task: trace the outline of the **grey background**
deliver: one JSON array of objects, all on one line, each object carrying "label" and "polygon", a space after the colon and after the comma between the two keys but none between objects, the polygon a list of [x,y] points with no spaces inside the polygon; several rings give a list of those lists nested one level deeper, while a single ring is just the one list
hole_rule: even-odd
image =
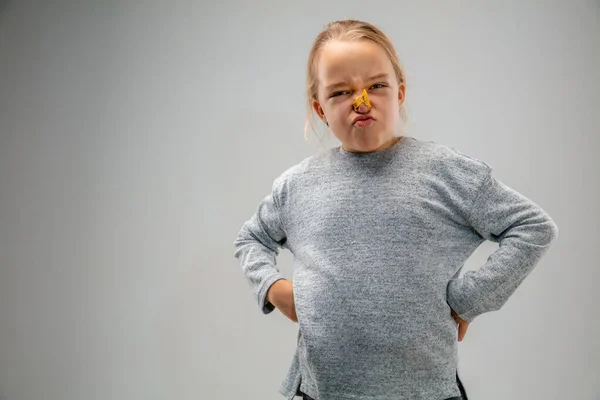
[{"label": "grey background", "polygon": [[[503,308],[475,319],[461,345],[459,370],[471,399],[600,399],[599,249],[599,211],[600,5],[598,1],[549,2],[420,1],[351,2],[347,1],[262,2],[18,1],[0,3],[0,398],[9,400],[132,399],[283,399],[277,392],[293,355],[298,326],[277,311],[262,316],[232,251],[235,235],[270,189],[273,179],[288,167],[321,150],[313,133],[308,144],[303,137],[306,57],[314,38],[329,20],[358,17],[378,25],[392,38],[407,72],[408,135],[452,146],[495,167],[495,176],[537,202],[556,220],[560,230],[559,240]],[[496,247],[485,242],[468,262],[467,269],[478,268]],[[286,251],[277,260],[282,272],[291,279],[291,254]],[[324,143],[325,148],[339,144],[334,138]]]}]

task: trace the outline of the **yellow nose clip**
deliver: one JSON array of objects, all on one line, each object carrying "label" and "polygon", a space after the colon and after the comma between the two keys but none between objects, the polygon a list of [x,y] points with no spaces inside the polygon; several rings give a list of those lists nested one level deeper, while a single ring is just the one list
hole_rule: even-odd
[{"label": "yellow nose clip", "polygon": [[366,89],[363,89],[363,91],[360,96],[355,99],[353,103],[353,107],[356,109],[360,107],[360,105],[364,104],[369,108],[371,108],[371,103],[369,102],[368,95]]}]

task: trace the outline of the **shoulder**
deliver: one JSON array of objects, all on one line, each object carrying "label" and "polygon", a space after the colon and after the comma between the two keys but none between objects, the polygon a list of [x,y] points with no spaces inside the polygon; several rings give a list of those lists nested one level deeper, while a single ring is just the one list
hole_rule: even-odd
[{"label": "shoulder", "polygon": [[284,204],[293,194],[309,193],[313,190],[315,182],[325,178],[332,173],[332,155],[336,148],[323,150],[316,154],[302,159],[298,162],[286,168],[274,179],[273,186],[273,192],[280,204]]},{"label": "shoulder", "polygon": [[486,162],[470,154],[468,154],[452,146],[434,141],[415,139],[414,141],[416,150],[415,151],[426,163],[430,167],[432,171],[447,178],[477,183],[481,183],[491,175],[492,167]]},{"label": "shoulder", "polygon": [[292,184],[306,178],[308,175],[323,174],[327,174],[329,163],[331,163],[332,152],[336,149],[326,149],[314,155],[309,156],[290,166],[277,176],[274,183],[279,186],[284,186]]},{"label": "shoulder", "polygon": [[285,187],[304,174],[306,170],[309,166],[313,157],[309,157],[304,159],[299,162],[288,167],[275,178],[274,183],[274,187]]},{"label": "shoulder", "polygon": [[273,194],[278,200],[278,201],[283,203],[289,197],[289,193],[296,187],[298,186],[298,182],[306,175],[306,171],[310,169],[315,163],[315,156],[310,156],[286,168],[274,179],[272,188],[273,190]]}]

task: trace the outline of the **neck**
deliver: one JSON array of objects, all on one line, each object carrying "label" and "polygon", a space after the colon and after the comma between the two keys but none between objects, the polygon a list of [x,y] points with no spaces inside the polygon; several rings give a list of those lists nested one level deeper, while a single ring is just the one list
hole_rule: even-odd
[{"label": "neck", "polygon": [[343,144],[342,146],[343,150],[348,151],[346,152],[361,153],[370,153],[379,151],[387,149],[391,147],[397,143],[402,139],[402,136],[398,137],[392,137],[389,141],[385,143],[380,147],[372,151],[370,151],[364,152],[351,150],[347,149]]}]

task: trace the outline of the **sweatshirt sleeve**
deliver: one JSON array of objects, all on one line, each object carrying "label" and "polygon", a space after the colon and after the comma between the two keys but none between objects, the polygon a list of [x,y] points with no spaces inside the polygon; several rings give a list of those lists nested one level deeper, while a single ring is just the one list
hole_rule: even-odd
[{"label": "sweatshirt sleeve", "polygon": [[550,216],[540,207],[531,200],[492,177],[491,167],[485,176],[472,204],[468,220],[473,229],[484,239],[499,243],[498,249],[491,254],[483,266],[476,270],[466,272],[460,277],[450,280],[447,289],[447,302],[462,319],[469,322],[479,315],[487,312],[499,310],[533,269],[558,236],[558,227]]},{"label": "sweatshirt sleeve", "polygon": [[278,249],[284,246],[287,238],[283,228],[277,202],[278,179],[273,183],[273,189],[271,193],[262,199],[256,211],[248,221],[244,223],[234,242],[235,250],[234,256],[239,259],[241,267],[250,286],[254,296],[263,314],[270,314],[276,307],[266,300],[266,294],[271,285],[279,279],[286,279],[280,273],[277,265],[276,258],[279,253]]}]

